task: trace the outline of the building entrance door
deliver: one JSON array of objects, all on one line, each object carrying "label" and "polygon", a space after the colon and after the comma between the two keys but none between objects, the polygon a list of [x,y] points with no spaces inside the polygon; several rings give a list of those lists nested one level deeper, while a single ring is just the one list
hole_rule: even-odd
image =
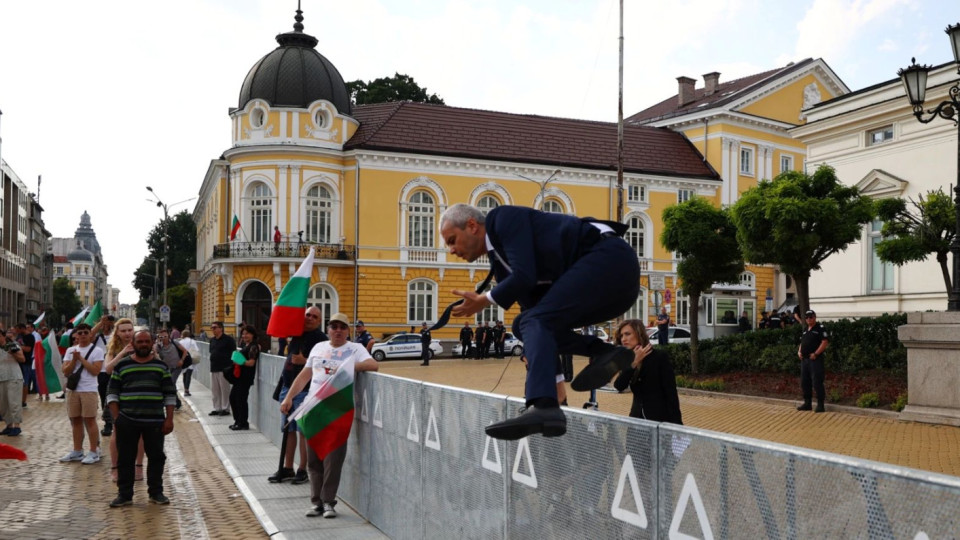
[{"label": "building entrance door", "polygon": [[258,330],[259,340],[262,352],[269,352],[271,343],[270,336],[266,335],[266,331],[272,307],[272,295],[264,284],[257,282],[253,282],[243,292],[241,313],[243,321],[253,326]]}]

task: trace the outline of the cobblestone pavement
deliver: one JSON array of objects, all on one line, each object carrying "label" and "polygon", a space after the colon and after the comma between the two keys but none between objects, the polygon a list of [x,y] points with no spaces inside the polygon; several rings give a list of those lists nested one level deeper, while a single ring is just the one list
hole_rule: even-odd
[{"label": "cobblestone pavement", "polygon": [[78,462],[60,463],[58,459],[73,447],[64,401],[38,402],[32,394],[24,412],[23,433],[20,437],[0,437],[0,442],[21,448],[28,456],[28,462],[0,460],[0,539],[26,539],[93,538],[100,539],[177,538],[200,539],[251,539],[268,537],[222,466],[199,425],[187,407],[176,413],[174,433],[166,438],[165,449],[167,458],[164,477],[165,494],[171,499],[171,504],[164,506],[148,504],[145,482],[136,482],[134,506],[112,509],[107,505],[118,493],[110,479],[109,438],[104,438],[104,457],[98,464],[84,465]]},{"label": "cobblestone pavement", "polygon": [[[795,411],[800,393],[799,387],[797,402],[725,396],[703,392],[681,392],[681,407],[684,423],[689,426],[855,457],[960,477],[960,431],[957,427],[898,421],[894,412],[866,411],[849,407],[828,406],[828,412],[821,414]],[[419,361],[388,361],[381,363],[381,372],[402,377],[519,397],[523,396],[525,369],[518,357],[501,360],[435,360],[427,367],[419,367]],[[633,394],[598,392],[599,409],[604,412],[628,415]],[[568,404],[579,409],[588,399],[588,394],[569,391]],[[586,365],[586,358],[575,357],[575,373]]]}]

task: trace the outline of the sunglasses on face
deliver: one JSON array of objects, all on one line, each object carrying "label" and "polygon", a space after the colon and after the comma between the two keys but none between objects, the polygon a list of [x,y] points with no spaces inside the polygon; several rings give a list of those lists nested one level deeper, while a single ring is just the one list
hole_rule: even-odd
[{"label": "sunglasses on face", "polygon": [[320,318],[320,316],[315,314],[311,314],[309,313],[305,315],[305,317],[310,318],[316,319]]},{"label": "sunglasses on face", "polygon": [[804,317],[806,318],[804,319],[814,319],[815,317],[816,316],[808,315]]}]

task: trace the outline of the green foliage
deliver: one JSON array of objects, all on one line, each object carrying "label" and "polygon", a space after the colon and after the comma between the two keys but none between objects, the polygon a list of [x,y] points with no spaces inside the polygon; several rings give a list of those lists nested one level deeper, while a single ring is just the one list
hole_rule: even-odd
[{"label": "green foliage", "polygon": [[905,393],[898,395],[894,403],[891,404],[890,407],[893,411],[900,412],[904,409],[908,402],[908,395]]},{"label": "green foliage", "polygon": [[841,388],[837,387],[831,387],[827,392],[827,400],[832,403],[836,403],[840,401],[843,397],[843,392]]},{"label": "green foliage", "polygon": [[[156,275],[158,298],[162,298],[163,282],[164,231],[167,233],[167,286],[171,289],[177,285],[185,284],[190,270],[196,267],[196,227],[189,212],[183,210],[166,221],[162,220],[151,230],[147,238],[147,244],[149,253],[135,273],[133,285],[140,293],[141,299],[150,297],[154,286],[154,276]],[[160,261],[158,269],[156,263],[150,258]]]},{"label": "green foliage", "polygon": [[721,392],[724,390],[725,386],[723,379],[717,378],[698,380],[689,378],[682,375],[676,375],[676,383],[677,387],[709,391]]},{"label": "green foliage", "polygon": [[[845,319],[821,323],[830,335],[830,343],[823,356],[826,368],[835,372],[853,373],[873,369],[906,370],[906,350],[898,340],[897,327],[906,324],[906,314],[886,314],[875,318]],[[701,341],[700,346],[701,373],[705,374],[751,371],[794,373],[799,370],[798,347],[802,330],[799,324],[784,329],[760,330]],[[670,357],[676,372],[680,374],[692,373],[690,344],[670,344],[662,348]]]},{"label": "green foliage", "polygon": [[169,324],[178,328],[182,328],[191,321],[190,313],[195,310],[195,291],[188,285],[184,284],[171,287],[168,291],[168,303],[171,308],[171,320]]},{"label": "green foliage", "polygon": [[856,402],[856,405],[861,408],[868,408],[877,407],[879,404],[879,394],[875,392],[868,392],[859,396]]},{"label": "green foliage", "polygon": [[746,191],[732,208],[732,218],[737,228],[737,237],[745,259],[753,264],[775,264],[796,280],[802,309],[807,309],[809,302],[808,282],[811,271],[819,269],[822,262],[831,255],[845,249],[850,243],[860,239],[863,225],[873,220],[874,210],[871,199],[861,195],[856,187],[842,185],[831,166],[822,165],[811,175],[798,171],[783,172],[771,181],[761,181],[759,185]]},{"label": "green foliage", "polygon": [[60,277],[53,281],[52,311],[46,316],[48,317],[47,324],[52,327],[59,327],[62,321],[65,322],[78,313],[83,307],[74,287],[70,283],[68,278],[64,277]]},{"label": "green foliage", "polygon": [[665,249],[676,252],[681,258],[677,266],[677,273],[685,292],[690,296],[691,314],[691,364],[693,373],[699,373],[699,338],[698,334],[699,296],[717,282],[736,282],[744,267],[736,237],[736,230],[727,210],[715,207],[704,198],[694,197],[680,204],[667,207],[662,213],[663,227],[660,240]]},{"label": "green foliage", "polygon": [[884,222],[882,230],[885,239],[877,244],[877,253],[880,259],[898,265],[926,260],[930,254],[934,254],[941,267],[947,293],[951,290],[947,260],[950,245],[956,233],[956,210],[954,201],[942,191],[938,189],[916,199],[881,199],[875,202],[876,215]]},{"label": "green foliage", "polygon": [[444,100],[435,94],[428,94],[427,89],[418,85],[412,77],[403,74],[395,73],[394,77],[385,77],[376,79],[367,83],[361,80],[349,81],[346,85],[354,104],[365,104],[406,101],[444,105]]}]

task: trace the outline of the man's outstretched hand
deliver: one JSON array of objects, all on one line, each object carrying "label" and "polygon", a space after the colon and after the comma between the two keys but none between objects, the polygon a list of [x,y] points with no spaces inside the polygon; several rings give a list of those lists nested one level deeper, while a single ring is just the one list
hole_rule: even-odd
[{"label": "man's outstretched hand", "polygon": [[490,305],[491,303],[485,294],[479,294],[473,291],[467,291],[453,290],[452,293],[463,298],[463,303],[454,307],[451,313],[456,317],[465,317],[474,315]]}]

